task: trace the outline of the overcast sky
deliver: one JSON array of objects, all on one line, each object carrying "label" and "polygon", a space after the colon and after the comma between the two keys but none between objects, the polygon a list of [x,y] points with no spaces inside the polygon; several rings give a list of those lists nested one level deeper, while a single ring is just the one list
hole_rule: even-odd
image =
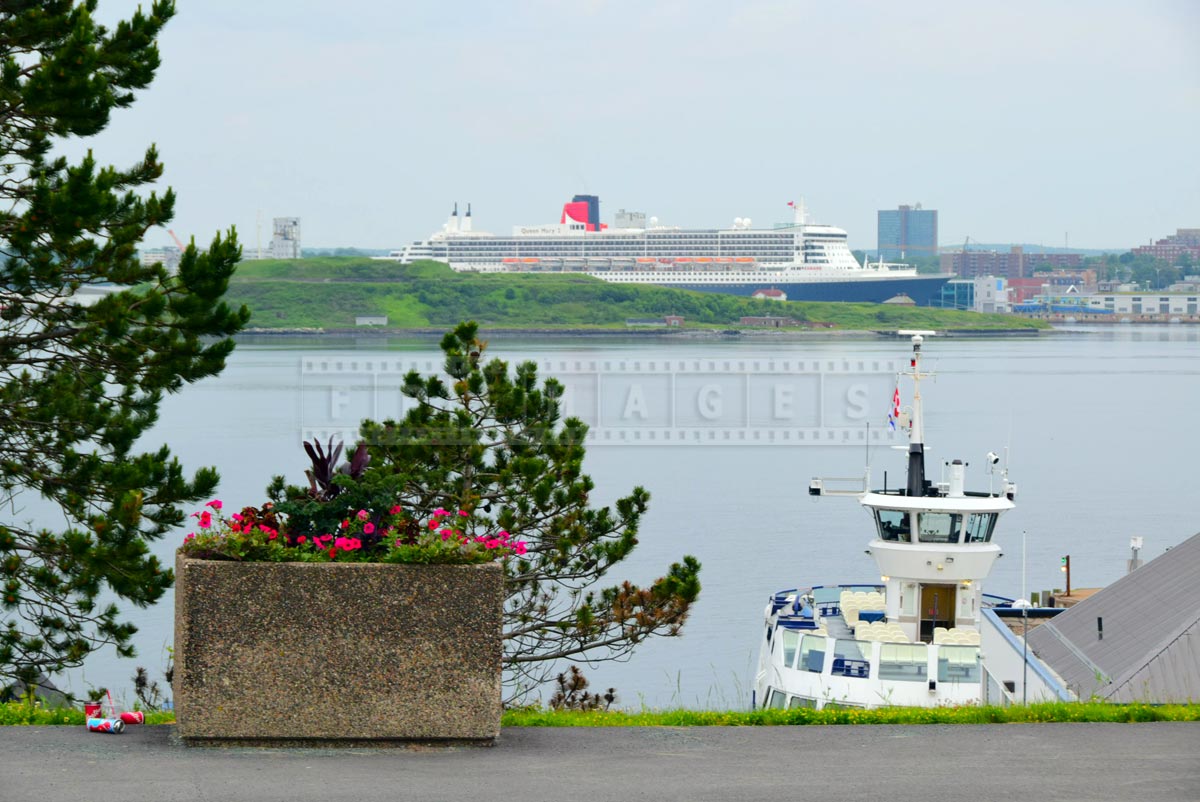
[{"label": "overcast sky", "polygon": [[[1004,3],[910,2],[512,0],[508,2],[397,0],[178,0],[179,12],[160,41],[163,63],[157,81],[91,145],[104,163],[127,164],[156,141],[178,199],[174,231],[206,242],[216,230],[236,225],[243,243],[253,248],[260,209],[269,241],[271,216],[300,215],[304,247],[396,247],[438,229],[454,201],[472,202],[476,228],[507,234],[513,225],[556,221],[563,202],[579,191],[599,194],[606,223],[618,208],[643,211],[673,225],[711,228],[748,215],[758,226],[788,219],[786,202],[804,197],[814,219],[848,229],[852,248],[875,247],[876,210],[914,202],[939,210],[941,242],[1023,242],[1122,249],[1200,224],[1200,4],[1192,0],[1048,0]],[[112,21],[137,5],[127,0],[100,0],[100,17]],[[149,247],[169,243],[163,231],[147,237]]]}]

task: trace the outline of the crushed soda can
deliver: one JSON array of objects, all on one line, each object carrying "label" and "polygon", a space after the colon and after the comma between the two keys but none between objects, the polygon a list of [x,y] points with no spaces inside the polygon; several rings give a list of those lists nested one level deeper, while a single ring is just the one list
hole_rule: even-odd
[{"label": "crushed soda can", "polygon": [[139,711],[133,711],[131,712],[124,712],[120,713],[120,720],[125,724],[144,724],[145,717],[143,712]]},{"label": "crushed soda can", "polygon": [[89,732],[97,732],[115,734],[120,734],[125,729],[125,723],[119,718],[89,718],[87,721],[87,728]]}]

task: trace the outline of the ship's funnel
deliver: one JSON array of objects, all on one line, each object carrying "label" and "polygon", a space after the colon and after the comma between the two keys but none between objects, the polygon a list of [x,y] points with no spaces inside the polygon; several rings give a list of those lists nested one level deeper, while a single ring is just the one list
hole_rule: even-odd
[{"label": "ship's funnel", "polygon": [[963,497],[965,485],[965,466],[962,461],[955,459],[950,466],[948,497]]}]

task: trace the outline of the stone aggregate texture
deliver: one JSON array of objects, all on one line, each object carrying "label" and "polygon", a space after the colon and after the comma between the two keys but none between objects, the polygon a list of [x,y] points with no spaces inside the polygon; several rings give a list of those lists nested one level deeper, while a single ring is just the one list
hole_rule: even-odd
[{"label": "stone aggregate texture", "polygon": [[501,565],[402,565],[367,563],[249,563],[192,559],[179,553],[176,560],[175,667],[173,686],[180,739],[191,745],[230,743],[360,745],[366,742],[440,741],[490,743],[500,734],[503,577]]}]

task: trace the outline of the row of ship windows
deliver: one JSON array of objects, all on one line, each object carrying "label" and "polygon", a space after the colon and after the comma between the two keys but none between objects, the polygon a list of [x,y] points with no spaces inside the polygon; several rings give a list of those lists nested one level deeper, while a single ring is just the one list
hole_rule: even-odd
[{"label": "row of ship windows", "polygon": [[[705,258],[775,258],[788,259],[799,255],[792,251],[780,249],[767,249],[739,251],[728,250],[715,253],[711,251],[691,249],[679,249],[668,251],[608,252],[543,249],[536,251],[492,251],[470,250],[456,251],[448,254],[434,255],[453,260],[465,258],[481,258],[486,259],[530,257],[535,258],[669,258],[682,257]],[[806,254],[810,258],[820,258],[825,254]]]}]

